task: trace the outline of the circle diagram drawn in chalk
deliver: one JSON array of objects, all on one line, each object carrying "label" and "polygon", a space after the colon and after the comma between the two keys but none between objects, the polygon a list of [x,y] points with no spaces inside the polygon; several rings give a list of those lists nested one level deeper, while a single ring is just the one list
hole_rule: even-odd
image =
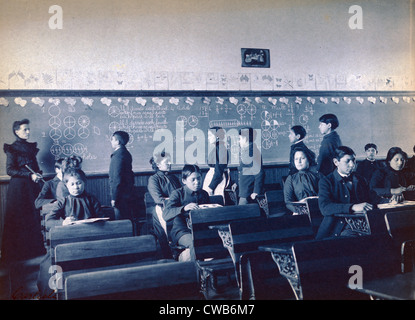
[{"label": "circle diagram drawn in chalk", "polygon": [[51,129],[49,132],[49,136],[54,140],[58,140],[62,137],[62,133],[60,129]]},{"label": "circle diagram drawn in chalk", "polygon": [[75,118],[71,116],[68,116],[64,118],[63,122],[65,126],[69,128],[73,128],[76,124],[76,122]]},{"label": "circle diagram drawn in chalk", "polygon": [[73,152],[78,155],[82,155],[86,150],[87,148],[81,143],[76,143],[73,147]]},{"label": "circle diagram drawn in chalk", "polygon": [[57,117],[54,116],[49,119],[49,126],[54,129],[55,129],[59,128],[61,124],[61,120]]},{"label": "circle diagram drawn in chalk", "polygon": [[80,127],[82,128],[79,128],[78,132],[78,136],[82,139],[86,139],[88,138],[90,133],[88,128],[84,127]]},{"label": "circle diagram drawn in chalk", "polygon": [[50,149],[51,154],[55,156],[56,157],[58,157],[62,152],[62,147],[59,145],[53,145]]},{"label": "circle diagram drawn in chalk", "polygon": [[61,111],[61,110],[58,106],[54,105],[51,105],[48,110],[49,115],[52,117],[56,117],[60,115]]},{"label": "circle diagram drawn in chalk", "polygon": [[74,138],[75,138],[76,134],[76,131],[72,128],[70,127],[65,129],[63,135],[64,133],[65,138],[69,139],[70,140]]},{"label": "circle diagram drawn in chalk", "polygon": [[85,127],[89,126],[90,122],[90,120],[88,116],[83,115],[78,118],[78,123],[81,127]]},{"label": "circle diagram drawn in chalk", "polygon": [[62,146],[62,153],[67,156],[68,156],[72,155],[73,151],[73,146],[70,144],[66,144]]}]

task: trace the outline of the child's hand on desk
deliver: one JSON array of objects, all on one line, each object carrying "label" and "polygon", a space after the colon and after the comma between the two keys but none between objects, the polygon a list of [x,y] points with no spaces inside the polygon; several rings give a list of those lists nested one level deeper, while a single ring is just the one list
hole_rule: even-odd
[{"label": "child's hand on desk", "polygon": [[388,201],[391,203],[396,204],[400,203],[404,201],[404,198],[402,194],[394,194],[396,195],[392,195],[391,199]]},{"label": "child's hand on desk", "polygon": [[397,188],[391,188],[391,194],[394,195],[401,195],[402,193],[403,192],[407,190],[407,188],[401,186]]},{"label": "child's hand on desk", "polygon": [[373,205],[369,203],[365,202],[364,203],[354,204],[351,209],[352,209],[353,212],[365,212],[373,209]]},{"label": "child's hand on desk", "polygon": [[197,203],[191,203],[187,204],[184,208],[184,211],[189,211],[199,209],[199,207]]},{"label": "child's hand on desk", "polygon": [[75,221],[74,217],[70,216],[72,217],[69,217],[65,218],[65,219],[62,224],[62,226],[68,225],[72,224],[73,221]]},{"label": "child's hand on desk", "polygon": [[256,193],[252,193],[250,196],[252,200],[255,200],[258,194]]},{"label": "child's hand on desk", "polygon": [[415,185],[411,185],[407,187],[406,190],[407,191],[415,191]]}]

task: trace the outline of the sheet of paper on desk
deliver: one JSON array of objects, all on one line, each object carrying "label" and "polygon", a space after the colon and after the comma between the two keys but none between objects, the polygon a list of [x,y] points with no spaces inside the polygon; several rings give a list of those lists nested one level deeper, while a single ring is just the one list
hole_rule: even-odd
[{"label": "sheet of paper on desk", "polygon": [[415,201],[403,201],[402,203],[398,203],[390,202],[391,203],[378,204],[378,208],[381,209],[387,209],[400,207],[409,206],[415,206]]},{"label": "sheet of paper on desk", "polygon": [[218,204],[201,204],[197,206],[201,209],[209,208],[213,208],[222,207],[222,205]]},{"label": "sheet of paper on desk", "polygon": [[109,217],[106,217],[102,218],[93,218],[80,220],[76,220],[71,223],[72,224],[79,224],[92,223],[98,221],[102,221],[109,220]]}]

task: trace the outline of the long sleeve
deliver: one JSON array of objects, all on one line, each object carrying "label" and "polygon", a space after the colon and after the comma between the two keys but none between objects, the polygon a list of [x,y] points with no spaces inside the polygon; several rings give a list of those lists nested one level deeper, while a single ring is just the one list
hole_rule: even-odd
[{"label": "long sleeve", "polygon": [[178,191],[182,189],[178,189],[178,190],[174,190],[171,194],[165,205],[165,207],[163,211],[163,219],[167,221],[173,220],[176,217],[182,213],[185,205],[182,204],[182,200],[181,193]]},{"label": "long sleeve", "polygon": [[289,175],[286,180],[284,184],[284,200],[286,204],[287,210],[288,208],[291,212],[295,212],[296,210],[294,206],[289,204],[290,202],[294,202],[299,200],[296,198],[294,189],[292,175]]},{"label": "long sleeve", "polygon": [[215,162],[214,170],[214,174],[210,183],[209,186],[210,189],[215,190],[215,189],[223,179],[223,176],[224,172],[228,166],[229,156],[229,152],[226,148],[226,146],[222,143],[217,143],[215,150],[213,150],[209,156],[209,163]]},{"label": "long sleeve", "polygon": [[120,201],[123,197],[131,192],[132,187],[134,183],[134,179],[132,169],[132,159],[131,155],[125,147],[121,147],[121,148],[115,151],[111,157],[109,172],[110,192],[111,196],[111,200]]},{"label": "long sleeve", "polygon": [[343,203],[341,202],[333,196],[335,187],[327,177],[322,177],[319,182],[319,200],[318,198],[319,206],[321,211],[324,216],[331,216],[335,214],[350,213],[350,209],[354,205],[350,203]]},{"label": "long sleeve", "polygon": [[39,194],[35,201],[35,205],[36,209],[39,209],[46,204],[50,203],[55,200],[53,197],[51,189],[52,187],[52,183],[51,181],[47,181],[43,186],[40,193]]}]

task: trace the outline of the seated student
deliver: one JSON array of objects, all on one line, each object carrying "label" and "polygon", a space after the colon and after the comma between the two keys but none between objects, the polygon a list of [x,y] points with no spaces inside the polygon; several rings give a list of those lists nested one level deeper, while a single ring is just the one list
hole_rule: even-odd
[{"label": "seated student", "polygon": [[[71,168],[64,173],[63,180],[67,188],[69,195],[62,199],[58,199],[56,208],[46,215],[46,227],[48,231],[55,226],[63,226],[71,224],[76,220],[80,220],[97,217],[101,217],[101,206],[99,202],[96,198],[85,191],[86,177],[85,173],[81,169]],[[53,291],[49,286],[49,280],[51,277],[49,270],[51,263],[50,252],[47,252],[40,265],[37,284],[41,298],[53,298]]]},{"label": "seated student", "polygon": [[38,196],[35,201],[35,205],[36,209],[42,209],[43,212],[46,212],[53,208],[53,204],[56,202],[57,198],[56,192],[57,186],[62,179],[62,166],[63,158],[60,158],[55,161],[54,169],[56,174],[54,178],[45,182]]},{"label": "seated student", "polygon": [[229,150],[227,149],[225,141],[225,131],[220,127],[212,127],[208,132],[208,141],[212,148],[208,155],[208,166],[210,167],[204,179],[203,188],[210,195],[220,195],[225,198],[225,190],[230,184],[230,170],[228,169],[228,165],[230,158]]},{"label": "seated student", "polygon": [[[63,174],[68,170],[71,168],[75,168],[80,169],[82,168],[82,158],[78,156],[70,156],[72,157],[67,157],[63,159],[62,166],[62,174]],[[56,195],[58,199],[62,199],[66,197],[69,193],[66,187],[66,184],[62,181],[60,181],[57,186],[56,191]]]},{"label": "seated student", "polygon": [[386,167],[378,169],[374,172],[370,182],[370,187],[380,196],[388,198],[392,201],[402,202],[405,198],[408,200],[415,200],[414,192],[415,190],[415,174],[411,172],[404,170],[406,159],[407,161],[407,154],[400,147],[393,147],[388,150],[386,161]]},{"label": "seated student", "polygon": [[294,161],[294,150],[302,149],[309,154],[309,166],[312,167],[316,165],[316,158],[315,153],[308,148],[303,141],[306,135],[306,131],[304,127],[300,125],[296,125],[290,128],[290,132],[288,137],[290,142],[292,143],[290,148],[289,167],[289,176],[297,172],[297,170]]},{"label": "seated student", "polygon": [[353,150],[346,146],[341,146],[336,149],[333,161],[337,169],[328,175],[320,178],[319,185],[319,207],[324,217],[317,234],[316,238],[318,239],[336,236],[352,236],[356,235],[342,218],[333,216],[336,214],[350,214],[374,209],[374,205],[381,202],[381,198],[377,196],[375,192],[370,189],[366,179],[359,175],[353,172],[355,165],[355,154]]},{"label": "seated student", "polygon": [[155,174],[149,177],[147,188],[156,205],[152,215],[153,217],[153,227],[156,238],[158,239],[163,257],[167,259],[171,258],[172,256],[166,232],[171,229],[171,226],[167,227],[166,221],[163,218],[162,213],[165,202],[169,198],[172,191],[181,187],[181,184],[178,178],[174,174],[169,174],[171,170],[171,159],[170,154],[166,153],[164,151],[156,154],[149,160],[155,173]]},{"label": "seated student", "polygon": [[66,170],[63,177],[63,181],[68,191],[69,195],[62,199],[58,199],[57,205],[46,217],[46,227],[49,229],[54,226],[65,225],[69,225],[74,221],[98,217],[102,217],[101,204],[96,198],[85,191],[85,187],[87,180],[85,173],[81,169],[71,168]]},{"label": "seated student", "polygon": [[296,213],[296,208],[289,203],[299,201],[307,197],[314,196],[318,196],[318,188],[319,176],[317,173],[310,170],[310,164],[312,161],[311,155],[301,148],[299,149],[294,149],[294,153],[293,157],[295,165],[297,172],[288,176],[284,185],[284,199],[286,206],[291,212]]},{"label": "seated student", "polygon": [[339,122],[337,116],[333,114],[323,114],[319,119],[320,123],[319,128],[320,131],[323,136],[323,139],[321,143],[317,160],[317,166],[316,170],[320,173],[325,176],[331,173],[335,168],[334,164],[332,159],[334,158],[336,148],[342,145],[341,139],[336,131],[335,131],[339,125]]},{"label": "seated student", "polygon": [[173,221],[172,229],[170,233],[172,241],[176,245],[184,246],[189,249],[182,252],[179,258],[180,261],[184,261],[195,260],[191,231],[187,225],[186,219],[189,215],[189,211],[197,209],[199,204],[203,204],[210,203],[209,195],[206,191],[202,189],[202,175],[198,165],[185,165],[182,171],[182,181],[184,186],[173,191],[166,203],[163,213],[163,218],[167,221]]},{"label": "seated student", "polygon": [[380,163],[376,158],[376,154],[378,153],[377,147],[376,145],[372,143],[367,143],[364,148],[366,155],[366,159],[359,163],[357,165],[356,173],[364,177],[367,181],[369,183],[374,172],[382,167]]},{"label": "seated student", "polygon": [[257,195],[261,195],[264,194],[264,181],[265,177],[263,169],[262,156],[255,142],[256,138],[256,130],[249,128],[241,128],[239,131],[240,157],[240,163],[238,169],[239,205],[243,205],[255,201]]}]

